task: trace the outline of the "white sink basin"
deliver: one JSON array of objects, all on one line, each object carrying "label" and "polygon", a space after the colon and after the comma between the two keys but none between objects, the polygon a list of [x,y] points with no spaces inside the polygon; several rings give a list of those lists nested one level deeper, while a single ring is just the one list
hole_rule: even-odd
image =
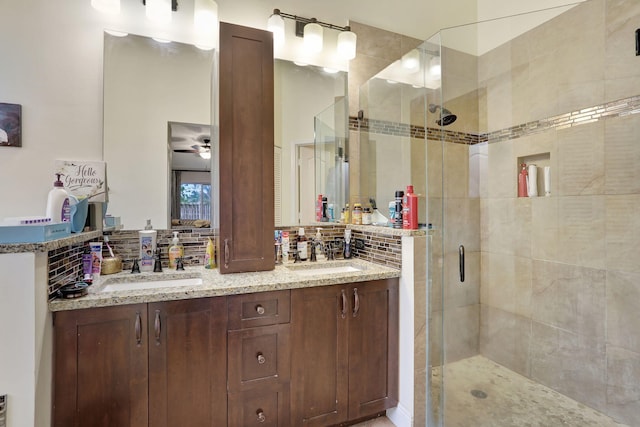
[{"label": "white sink basin", "polygon": [[326,266],[317,266],[306,268],[288,268],[293,271],[298,275],[307,276],[312,276],[325,275],[345,273],[363,271],[364,269],[357,266],[349,265],[336,266],[334,265],[330,265]]},{"label": "white sink basin", "polygon": [[112,292],[134,290],[152,289],[167,288],[189,286],[198,286],[203,284],[202,278],[183,278],[181,279],[153,280],[151,281],[140,281],[120,283],[110,283],[105,285],[99,292]]}]

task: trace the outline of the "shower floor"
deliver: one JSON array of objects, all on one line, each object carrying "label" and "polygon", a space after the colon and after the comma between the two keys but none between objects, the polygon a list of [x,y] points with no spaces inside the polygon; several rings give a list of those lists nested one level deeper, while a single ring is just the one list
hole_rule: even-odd
[{"label": "shower floor", "polygon": [[[547,387],[530,380],[482,356],[475,356],[445,365],[445,427],[554,427],[558,426],[575,427],[630,427],[618,423],[604,414],[575,401]],[[442,376],[442,367],[432,368],[432,395],[434,408],[438,409],[440,383]],[[480,397],[473,397],[472,391]]]}]

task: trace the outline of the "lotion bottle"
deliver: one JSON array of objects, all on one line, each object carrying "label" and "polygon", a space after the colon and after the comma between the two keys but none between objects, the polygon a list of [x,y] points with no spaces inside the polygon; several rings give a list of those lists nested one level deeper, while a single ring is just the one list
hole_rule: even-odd
[{"label": "lotion bottle", "polygon": [[60,179],[61,174],[56,174],[57,178],[52,189],[48,194],[46,209],[46,217],[51,218],[51,222],[54,223],[70,222],[70,213],[71,209],[69,195],[63,187],[63,183]]},{"label": "lotion bottle", "polygon": [[174,230],[173,235],[172,244],[169,249],[169,268],[174,270],[177,266],[177,261],[179,258],[183,258],[184,254],[184,247],[180,244],[178,236],[179,232]]},{"label": "lotion bottle", "polygon": [[156,248],[157,234],[157,230],[138,230],[139,236],[140,254],[140,264],[139,264],[141,272],[148,272],[153,271],[154,263],[154,252]]},{"label": "lotion bottle", "polygon": [[524,163],[521,164],[521,169],[518,176],[518,197],[528,197],[528,186],[527,182],[528,180],[527,165]]},{"label": "lotion bottle", "polygon": [[205,268],[208,269],[215,269],[216,267],[215,256],[215,248],[213,242],[210,237],[209,239],[208,237],[208,241],[205,254]]}]

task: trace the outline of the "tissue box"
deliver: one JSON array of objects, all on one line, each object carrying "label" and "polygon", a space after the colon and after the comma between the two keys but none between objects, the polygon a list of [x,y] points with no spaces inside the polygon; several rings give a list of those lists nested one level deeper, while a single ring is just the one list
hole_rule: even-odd
[{"label": "tissue box", "polygon": [[71,225],[68,221],[64,223],[32,225],[4,226],[0,225],[0,244],[21,243],[35,243],[53,240],[70,236],[71,230]]}]

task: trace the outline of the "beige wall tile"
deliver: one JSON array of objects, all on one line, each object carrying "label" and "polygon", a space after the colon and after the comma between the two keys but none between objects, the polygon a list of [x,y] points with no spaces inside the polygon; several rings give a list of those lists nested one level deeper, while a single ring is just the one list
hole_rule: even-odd
[{"label": "beige wall tile", "polygon": [[465,281],[461,283],[459,272],[459,257],[457,252],[446,255],[445,260],[445,265],[444,304],[445,308],[461,307],[480,303],[480,252],[465,252]]},{"label": "beige wall tile", "polygon": [[482,261],[481,304],[525,317],[531,317],[532,271],[531,258],[524,258],[507,255],[483,252]]},{"label": "beige wall tile", "polygon": [[448,143],[444,143],[444,185],[446,197],[461,198],[468,197],[468,187],[469,183],[468,172],[468,146],[460,144]]},{"label": "beige wall tile", "polygon": [[531,257],[531,198],[511,198],[509,199],[497,199],[481,200],[481,246],[483,251],[525,257]]},{"label": "beige wall tile", "polygon": [[630,272],[640,273],[640,195],[621,195],[617,196],[606,196],[606,267],[611,270],[620,270]]},{"label": "beige wall tile", "polygon": [[591,338],[575,334],[533,321],[531,339],[531,378],[585,404],[601,411],[606,410],[606,355],[604,342]]},{"label": "beige wall tile", "polygon": [[531,321],[527,318],[485,305],[481,305],[480,353],[494,361],[522,375],[529,376],[529,361],[528,354],[531,325]]},{"label": "beige wall tile", "polygon": [[605,271],[556,263],[540,261],[534,261],[533,265],[531,302],[532,308],[532,320],[581,335],[603,341],[605,336],[606,304]]},{"label": "beige wall tile", "polygon": [[539,197],[531,200],[532,208],[532,221],[531,232],[532,258],[540,260],[547,260],[551,261],[556,259],[558,254],[559,218],[558,204],[559,200],[557,197]]},{"label": "beige wall tile", "polygon": [[478,354],[480,304],[445,309],[444,314],[445,363],[448,363]]},{"label": "beige wall tile", "polygon": [[558,170],[559,196],[578,195],[603,194],[604,186],[604,123],[601,121],[564,129],[558,131]]},{"label": "beige wall tile", "polygon": [[607,335],[607,340],[609,344],[617,347],[621,347],[635,352],[640,353],[640,312],[640,274],[614,271],[607,271],[606,281],[607,287],[607,317],[606,321]]},{"label": "beige wall tile", "polygon": [[580,197],[559,197],[558,238],[558,246],[557,261],[569,264],[585,266],[600,269],[605,268],[605,196],[584,196]]},{"label": "beige wall tile", "polygon": [[491,198],[511,198],[517,196],[517,180],[518,172],[517,159],[514,155],[513,147],[514,141],[505,141],[497,143],[489,143],[487,150],[488,157],[487,164],[487,196]]},{"label": "beige wall tile", "polygon": [[[606,3],[605,17],[607,30],[605,36],[606,43],[604,59],[607,65],[605,69],[605,77],[607,80],[633,77],[640,77],[640,71],[633,47],[632,36],[638,27],[638,23],[640,19],[640,3],[632,0],[608,0]],[[628,91],[624,96],[620,96],[616,98],[608,98],[608,100],[618,99],[629,95]],[[628,86],[637,88],[639,86]]]},{"label": "beige wall tile", "polygon": [[640,114],[608,119],[605,124],[605,194],[640,194],[640,143]]},{"label": "beige wall tile", "polygon": [[640,383],[638,380],[640,377],[640,353],[632,352],[619,347],[607,346],[607,413],[629,425],[640,425]]}]

